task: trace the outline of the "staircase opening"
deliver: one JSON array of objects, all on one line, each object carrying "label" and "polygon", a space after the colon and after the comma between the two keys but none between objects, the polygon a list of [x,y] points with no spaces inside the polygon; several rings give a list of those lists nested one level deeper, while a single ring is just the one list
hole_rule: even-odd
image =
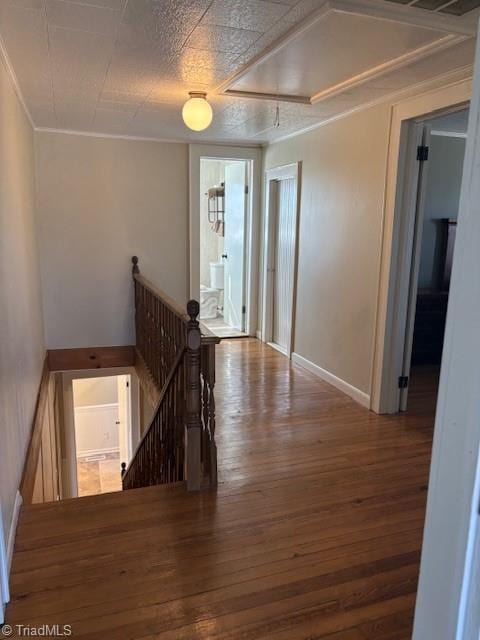
[{"label": "staircase opening", "polygon": [[134,367],[120,367],[95,370],[65,371],[61,373],[62,435],[60,444],[61,450],[61,498],[71,498],[99,494],[122,490],[121,471],[122,462],[128,465],[140,438],[140,411],[139,382]]}]

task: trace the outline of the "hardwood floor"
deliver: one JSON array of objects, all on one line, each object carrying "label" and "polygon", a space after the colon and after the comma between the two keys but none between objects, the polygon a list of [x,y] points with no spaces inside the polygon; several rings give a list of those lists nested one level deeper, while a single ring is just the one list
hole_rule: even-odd
[{"label": "hardwood floor", "polygon": [[90,456],[85,456],[77,458],[77,487],[79,496],[86,496],[115,491],[121,491],[122,487],[121,477],[119,470],[121,467],[120,454],[117,452]]},{"label": "hardwood floor", "polygon": [[187,494],[181,485],[148,488],[28,507],[22,510],[13,562],[12,599],[6,614],[9,624],[70,624],[74,638],[192,640],[201,639],[254,640],[405,640],[410,639],[422,535],[433,424],[432,409],[422,410],[424,403],[412,397],[410,413],[398,417],[376,416],[301,368],[292,367],[282,355],[252,339],[223,342],[218,351],[217,405],[220,484],[216,493]]}]

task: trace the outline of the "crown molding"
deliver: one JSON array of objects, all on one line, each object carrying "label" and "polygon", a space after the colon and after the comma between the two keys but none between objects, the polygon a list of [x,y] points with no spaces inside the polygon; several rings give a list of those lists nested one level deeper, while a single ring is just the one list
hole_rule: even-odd
[{"label": "crown molding", "polygon": [[232,140],[223,139],[203,140],[193,140],[190,138],[159,138],[143,136],[138,136],[123,134],[109,134],[97,132],[90,132],[65,129],[39,127],[35,127],[34,132],[43,133],[57,134],[106,139],[134,141],[180,144],[206,144],[223,146],[242,147],[259,147],[263,146],[259,143],[245,141],[240,142]]}]

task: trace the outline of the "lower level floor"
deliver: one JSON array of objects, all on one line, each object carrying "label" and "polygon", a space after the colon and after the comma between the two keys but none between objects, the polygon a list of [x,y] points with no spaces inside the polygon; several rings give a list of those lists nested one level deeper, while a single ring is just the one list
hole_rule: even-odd
[{"label": "lower level floor", "polygon": [[411,633],[422,537],[433,426],[433,401],[428,377],[420,382],[418,395],[412,394],[409,413],[397,416],[376,416],[310,373],[293,365],[276,351],[250,338],[222,342],[218,349],[217,380],[217,439],[221,479],[217,490],[198,494],[187,493],[182,485],[133,490],[26,507],[21,513],[12,571],[12,600],[7,610],[7,623],[37,626],[44,624],[69,625],[75,638],[191,640],[201,639],[246,640],[409,640]]}]

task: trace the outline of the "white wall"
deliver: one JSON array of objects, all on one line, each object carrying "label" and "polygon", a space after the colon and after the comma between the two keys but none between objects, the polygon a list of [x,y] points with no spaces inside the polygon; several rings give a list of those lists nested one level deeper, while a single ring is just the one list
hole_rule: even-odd
[{"label": "white wall", "polygon": [[0,498],[5,534],[9,534],[16,495],[21,479],[25,454],[28,444],[45,353],[43,334],[39,269],[34,222],[34,142],[32,129],[3,65],[0,61]]},{"label": "white wall", "polygon": [[336,121],[299,136],[269,146],[265,152],[264,169],[298,161],[302,162],[298,276],[297,283],[297,307],[294,338],[294,352],[363,392],[369,394],[374,342],[374,336],[381,242],[381,232],[389,124],[389,105],[380,105]]},{"label": "white wall", "polygon": [[39,239],[44,300],[45,334],[48,348],[100,346],[129,344],[133,342],[133,326],[130,267],[130,256],[139,254],[142,273],[180,303],[185,303],[187,296],[188,192],[188,148],[185,144],[124,140],[42,132],[36,132],[37,200]]},{"label": "white wall", "polygon": [[73,385],[74,403],[75,407],[117,403],[118,401],[118,376],[105,376],[103,377],[85,378],[73,379]]}]

